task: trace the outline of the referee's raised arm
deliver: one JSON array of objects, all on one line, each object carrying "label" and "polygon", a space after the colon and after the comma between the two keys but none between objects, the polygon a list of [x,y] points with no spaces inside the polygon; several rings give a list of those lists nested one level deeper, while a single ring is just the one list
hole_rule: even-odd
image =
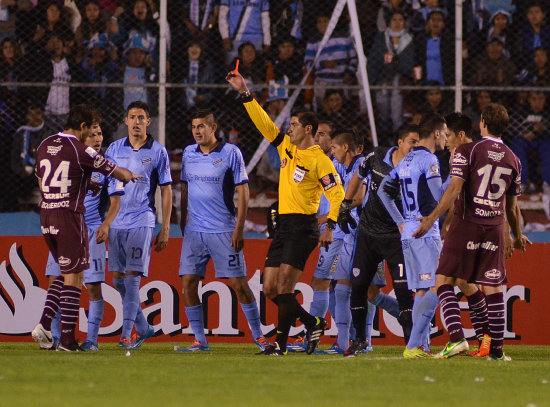
[{"label": "referee's raised arm", "polygon": [[269,116],[253,97],[250,92],[242,75],[231,70],[226,77],[226,81],[229,82],[232,87],[239,92],[244,106],[252,121],[260,132],[268,141],[273,142],[278,137],[280,132],[278,128]]}]

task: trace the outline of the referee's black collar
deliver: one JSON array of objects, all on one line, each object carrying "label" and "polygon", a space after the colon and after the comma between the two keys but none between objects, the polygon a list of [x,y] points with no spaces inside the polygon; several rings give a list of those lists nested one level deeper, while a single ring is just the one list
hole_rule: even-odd
[{"label": "referee's black collar", "polygon": [[[151,149],[153,145],[154,140],[151,134],[147,133],[147,138],[145,144],[138,149]],[[124,146],[127,146],[135,150],[131,144],[129,140],[129,136],[127,136],[124,142]]]},{"label": "referee's black collar", "polygon": [[[209,154],[215,152],[220,152],[225,144],[226,144],[226,142],[222,140],[219,140],[218,144],[214,149],[209,152]],[[199,146],[197,142],[197,146],[195,150],[197,153],[204,154],[200,148],[200,144]]]}]

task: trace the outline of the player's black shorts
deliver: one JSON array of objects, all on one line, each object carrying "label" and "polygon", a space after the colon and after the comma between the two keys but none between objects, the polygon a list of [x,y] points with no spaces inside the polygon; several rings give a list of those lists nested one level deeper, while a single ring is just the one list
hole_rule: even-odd
[{"label": "player's black shorts", "polygon": [[279,216],[279,227],[269,248],[266,258],[265,267],[278,267],[282,264],[288,264],[300,270],[304,269],[307,259],[318,243],[319,236],[319,232],[316,215],[292,214],[283,214]]},{"label": "player's black shorts", "polygon": [[376,274],[379,261],[386,260],[394,285],[397,282],[406,282],[406,278],[402,248],[401,242],[399,237],[383,237],[370,235],[360,230],[358,235],[354,257],[351,279],[352,284],[364,285],[366,286],[370,285],[375,274]]}]

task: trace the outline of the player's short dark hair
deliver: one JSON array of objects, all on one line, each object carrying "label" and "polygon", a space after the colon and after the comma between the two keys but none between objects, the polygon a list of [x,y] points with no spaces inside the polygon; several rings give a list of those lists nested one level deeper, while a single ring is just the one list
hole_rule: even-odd
[{"label": "player's short dark hair", "polygon": [[448,129],[453,131],[457,135],[462,131],[464,132],[467,138],[472,139],[472,123],[471,119],[467,116],[460,112],[455,112],[450,114],[445,117]]},{"label": "player's short dark hair", "polygon": [[333,122],[329,120],[319,120],[318,123],[318,127],[322,124],[329,126],[330,130],[329,136],[332,138],[336,134],[337,128],[336,124]]},{"label": "player's short dark hair", "polygon": [[251,46],[255,51],[256,53],[257,51],[253,43],[248,41],[243,43],[238,47],[238,55],[241,55],[242,50],[247,46]]},{"label": "player's short dark hair", "polygon": [[335,142],[342,145],[347,144],[350,150],[354,151],[359,147],[358,138],[356,132],[352,129],[345,129],[336,133],[332,139],[337,141]]},{"label": "player's short dark hair", "polygon": [[482,110],[481,117],[487,127],[488,132],[492,135],[499,136],[503,134],[507,127],[509,122],[509,117],[508,113],[506,109],[503,105],[495,103],[490,103]]},{"label": "player's short dark hair", "polygon": [[145,111],[147,118],[150,118],[150,111],[148,106],[147,103],[140,101],[134,101],[129,104],[126,112],[126,116],[128,116],[130,110],[135,108],[137,109],[141,109]]},{"label": "player's short dark hair", "polygon": [[81,104],[74,106],[70,109],[67,121],[65,127],[67,129],[80,130],[82,122],[87,127],[91,127],[94,121],[94,117],[93,110],[90,106],[84,104]]},{"label": "player's short dark hair", "polygon": [[195,109],[192,113],[191,118],[192,120],[196,119],[205,118],[210,126],[217,122],[216,121],[214,112],[210,109]]},{"label": "player's short dark hair", "polygon": [[446,122],[444,118],[440,114],[434,113],[430,113],[425,115],[422,120],[420,124],[420,130],[419,137],[422,141],[422,139],[427,139],[435,131],[441,130]]},{"label": "player's short dark hair", "polygon": [[403,125],[398,129],[397,140],[403,140],[411,133],[416,133],[420,134],[420,126],[419,126],[415,124],[406,124],[404,125]]},{"label": "player's short dark hair", "polygon": [[540,1],[533,1],[529,3],[527,7],[526,12],[528,12],[528,10],[534,7],[539,7],[543,13],[546,13],[546,10],[544,2]]},{"label": "player's short dark hair", "polygon": [[312,126],[312,132],[313,136],[316,132],[318,127],[319,122],[314,112],[300,112],[295,116],[299,119],[298,120],[303,127],[310,125]]},{"label": "player's short dark hair", "polygon": [[98,124],[102,122],[103,119],[100,112],[96,109],[92,108],[93,122]]}]

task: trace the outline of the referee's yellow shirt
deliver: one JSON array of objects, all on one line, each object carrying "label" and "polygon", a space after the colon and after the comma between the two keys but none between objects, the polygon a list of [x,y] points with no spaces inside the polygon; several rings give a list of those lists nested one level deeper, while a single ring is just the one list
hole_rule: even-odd
[{"label": "referee's yellow shirt", "polygon": [[345,192],[338,174],[332,162],[323,152],[317,144],[304,150],[298,150],[296,146],[290,142],[289,136],[280,131],[255,99],[244,104],[250,117],[262,135],[278,149],[281,161],[279,188],[279,214],[316,214],[319,207],[320,198],[323,192],[330,203],[328,218],[336,221],[341,203],[345,196]]}]

